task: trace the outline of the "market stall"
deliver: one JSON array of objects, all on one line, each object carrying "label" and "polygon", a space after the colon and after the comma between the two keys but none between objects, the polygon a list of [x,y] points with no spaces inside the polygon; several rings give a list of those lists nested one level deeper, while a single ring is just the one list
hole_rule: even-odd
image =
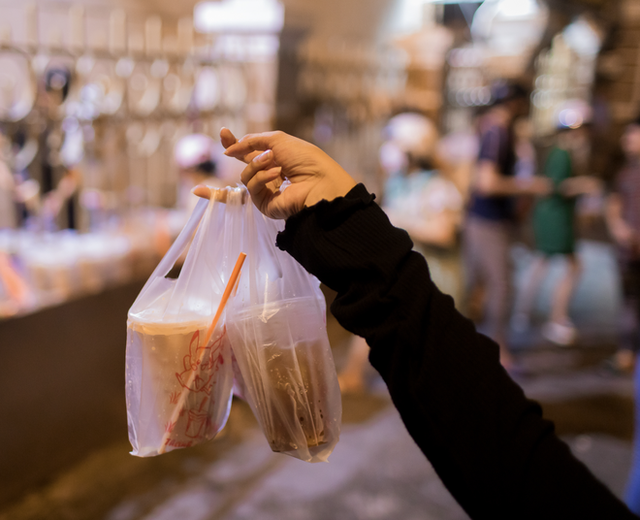
[{"label": "market stall", "polygon": [[[273,121],[278,38],[283,16],[276,2],[262,2],[276,7],[276,17],[269,26],[238,34],[231,26],[214,26],[211,12],[171,21],[105,7],[52,4],[0,6],[1,20],[8,22],[0,32],[0,357],[0,413],[4,419],[0,434],[6,452],[0,463],[0,502],[85,457],[94,449],[127,434],[124,388],[124,356],[127,312],[146,279],[188,219],[190,207],[177,205],[178,193],[186,187],[174,159],[174,147],[183,136],[198,133],[215,136],[223,124],[239,134],[270,129]],[[235,184],[241,168],[218,147],[211,152],[221,182]],[[220,12],[214,12],[213,21],[220,21]]]}]

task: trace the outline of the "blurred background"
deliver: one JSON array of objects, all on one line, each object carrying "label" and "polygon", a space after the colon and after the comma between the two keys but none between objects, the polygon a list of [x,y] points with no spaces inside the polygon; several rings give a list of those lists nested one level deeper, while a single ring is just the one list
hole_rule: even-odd
[{"label": "blurred background", "polygon": [[[0,519],[317,519],[466,518],[407,434],[381,381],[367,364],[367,346],[328,317],[328,331],[343,393],[343,436],[328,465],[310,465],[271,453],[247,405],[235,400],[227,428],[211,443],[145,460],[129,456],[123,375],[127,312],[148,276],[185,224],[196,201],[190,190],[195,184],[236,185],[242,166],[223,156],[218,134],[223,125],[238,135],[278,129],[318,144],[376,196],[394,224],[407,230],[427,260],[435,281],[483,331],[501,343],[503,365],[532,398],[538,400],[572,449],[619,497],[625,496],[632,464],[634,425],[634,369],[637,346],[640,281],[640,0],[324,0],[230,0],[170,2],[166,0],[88,0],[80,2],[0,2],[0,445]],[[497,195],[478,180],[488,163],[498,179],[509,178],[509,214],[496,219],[490,215]],[[494,271],[478,260],[477,242],[503,254],[486,262],[503,267]],[[499,237],[483,227],[487,219],[502,225]],[[539,189],[544,176],[554,191]]]}]

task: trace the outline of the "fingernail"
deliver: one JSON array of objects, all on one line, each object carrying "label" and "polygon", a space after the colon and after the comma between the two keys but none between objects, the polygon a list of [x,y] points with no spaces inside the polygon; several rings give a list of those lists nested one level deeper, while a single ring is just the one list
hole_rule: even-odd
[{"label": "fingernail", "polygon": [[266,151],[257,156],[256,159],[259,161],[265,161],[270,157],[271,151],[272,150],[266,150]]}]

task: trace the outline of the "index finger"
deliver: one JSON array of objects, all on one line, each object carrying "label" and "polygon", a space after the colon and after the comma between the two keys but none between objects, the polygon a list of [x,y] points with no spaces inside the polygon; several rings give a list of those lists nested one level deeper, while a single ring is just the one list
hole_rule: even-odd
[{"label": "index finger", "polygon": [[229,156],[248,162],[244,159],[252,153],[258,151],[262,151],[272,149],[280,133],[281,132],[268,132],[256,134],[250,134],[246,135],[238,141],[227,148],[224,153]]},{"label": "index finger", "polygon": [[[224,147],[226,149],[237,143],[237,139],[231,131],[225,127],[222,127],[220,133],[221,143]],[[238,157],[232,155],[231,157],[238,159],[248,165],[254,157],[258,155],[262,151],[258,151],[247,155],[243,155]]]},{"label": "index finger", "polygon": [[229,147],[237,142],[235,135],[226,127],[222,127],[220,131],[221,144],[223,145],[225,149]]}]

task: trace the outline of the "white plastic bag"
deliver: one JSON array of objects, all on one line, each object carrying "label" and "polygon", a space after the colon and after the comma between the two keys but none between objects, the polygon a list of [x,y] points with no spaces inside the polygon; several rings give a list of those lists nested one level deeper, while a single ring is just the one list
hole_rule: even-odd
[{"label": "white plastic bag", "polygon": [[241,243],[234,248],[247,252],[247,258],[236,296],[229,303],[226,311],[227,329],[241,378],[237,383],[256,416],[273,451],[284,453],[308,462],[326,461],[339,439],[341,420],[341,397],[331,350],[326,331],[325,301],[317,279],[308,273],[287,253],[281,251],[275,246],[276,234],[281,228],[281,222],[266,218],[251,203],[244,206],[244,232],[236,237]]},{"label": "white plastic bag", "polygon": [[[129,436],[133,448],[132,455],[153,456],[175,449],[192,446],[214,437],[225,426],[231,405],[233,378],[230,347],[223,319],[219,320],[208,341],[206,337],[238,255],[229,248],[229,234],[241,220],[239,205],[227,205],[213,199],[199,201],[184,229],[148,280],[129,312],[127,327],[126,373],[126,393]],[[178,279],[165,278],[187,246],[189,250]],[[197,228],[193,241],[188,244]]]}]

